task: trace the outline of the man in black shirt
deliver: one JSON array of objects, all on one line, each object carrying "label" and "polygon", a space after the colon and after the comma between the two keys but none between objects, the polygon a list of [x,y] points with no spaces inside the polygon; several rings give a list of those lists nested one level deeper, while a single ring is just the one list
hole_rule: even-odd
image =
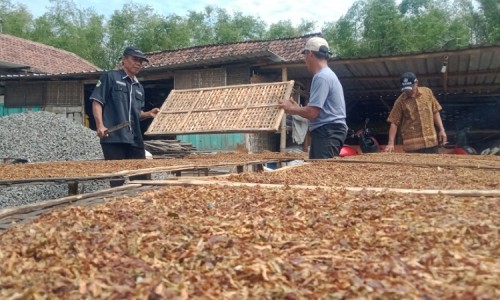
[{"label": "man in black shirt", "polygon": [[[142,111],[145,101],[145,95],[143,86],[138,81],[136,76],[142,68],[144,62],[149,62],[144,53],[135,47],[127,47],[124,51],[122,58],[123,69],[109,71],[103,74],[97,83],[95,88],[90,97],[92,104],[92,109],[96,125],[97,134],[101,139],[100,143],[102,148],[105,160],[138,159],[145,159],[145,150],[140,125],[140,121],[147,118],[154,118],[159,111],[158,107],[146,112]],[[128,125],[112,133],[108,133],[108,128],[124,123],[129,121]]]}]

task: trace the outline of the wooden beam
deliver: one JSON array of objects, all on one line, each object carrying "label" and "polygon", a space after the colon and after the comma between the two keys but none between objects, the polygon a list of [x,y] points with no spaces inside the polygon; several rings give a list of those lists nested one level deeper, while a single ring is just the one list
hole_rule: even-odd
[{"label": "wooden beam", "polygon": [[[284,113],[282,118],[281,125],[280,145],[280,152],[286,152],[286,117],[287,117],[286,113]],[[283,82],[288,81],[287,67],[284,63],[282,66],[282,80]]]},{"label": "wooden beam", "polygon": [[78,181],[73,181],[75,182],[69,182],[68,185],[68,196],[71,196],[78,195]]}]

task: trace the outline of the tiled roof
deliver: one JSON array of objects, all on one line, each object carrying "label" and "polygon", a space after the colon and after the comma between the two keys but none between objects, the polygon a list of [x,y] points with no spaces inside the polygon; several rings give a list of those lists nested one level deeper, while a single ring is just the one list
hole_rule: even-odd
[{"label": "tiled roof", "polygon": [[29,72],[40,73],[71,73],[95,71],[101,70],[100,68],[70,52],[50,46],[9,35],[0,33],[0,62],[12,63],[18,65],[29,66]]},{"label": "tiled roof", "polygon": [[319,34],[310,34],[302,37],[272,40],[252,41],[224,44],[199,46],[181,49],[146,53],[150,62],[148,67],[169,66],[177,65],[192,64],[195,62],[214,61],[222,61],[226,58],[235,57],[253,57],[258,53],[268,52],[278,56],[285,62],[291,62],[302,61],[303,57],[301,53],[307,40],[312,36],[316,36]]}]

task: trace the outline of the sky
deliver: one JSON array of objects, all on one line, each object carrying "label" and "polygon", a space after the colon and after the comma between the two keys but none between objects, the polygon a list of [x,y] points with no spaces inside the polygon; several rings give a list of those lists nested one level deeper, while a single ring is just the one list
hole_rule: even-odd
[{"label": "sky", "polygon": [[[345,15],[355,0],[290,0],[286,1],[280,0],[221,0],[217,1],[201,0],[152,0],[144,1],[136,0],[132,2],[144,5],[149,5],[159,14],[165,16],[173,14],[184,16],[190,11],[201,12],[207,5],[213,5],[224,9],[230,13],[240,12],[244,15],[249,15],[258,17],[269,25],[277,22],[281,20],[290,20],[295,27],[303,19],[317,22],[315,28],[319,30],[324,23],[338,20],[341,16]],[[100,14],[107,16],[111,15],[114,10],[120,10],[124,4],[132,1],[116,0],[72,0],[79,9],[93,8]],[[26,5],[33,16],[38,17],[46,12],[47,8],[51,6],[49,0],[12,0],[12,3],[17,3]]]}]

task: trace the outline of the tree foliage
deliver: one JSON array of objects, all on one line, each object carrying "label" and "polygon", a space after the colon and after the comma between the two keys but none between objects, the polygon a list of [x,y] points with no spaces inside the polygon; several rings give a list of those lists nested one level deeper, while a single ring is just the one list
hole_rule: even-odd
[{"label": "tree foliage", "polygon": [[29,12],[25,5],[14,4],[9,0],[0,0],[0,24],[2,31],[18,37],[29,38],[28,34],[32,26],[33,16]]},{"label": "tree foliage", "polygon": [[[165,16],[156,13],[149,5],[129,2],[108,17],[99,14],[91,8],[80,8],[71,0],[50,0],[51,5],[43,15],[34,18],[25,5],[13,4],[11,0],[0,0],[0,17],[3,32],[67,50],[103,68],[112,68],[118,61],[124,46],[134,45],[146,51],[160,51],[202,45],[265,39],[287,38],[316,32],[316,22],[304,19],[296,27],[289,19],[267,24],[259,18],[239,12],[230,13],[224,9],[216,6],[208,6],[200,11],[188,11],[184,17],[173,14]],[[496,0],[357,0],[343,17],[322,24],[322,34],[330,43],[336,55],[343,57],[385,54],[461,46],[480,43],[500,43],[500,3]]]},{"label": "tree foliage", "polygon": [[373,55],[456,47],[484,43],[500,43],[500,5],[498,0],[402,0],[397,7],[395,0],[357,0],[345,15],[335,22],[326,23],[322,30],[325,36],[329,41],[339,56]]},{"label": "tree foliage", "polygon": [[479,29],[482,29],[484,42],[496,43],[500,43],[500,2],[497,0],[478,0],[480,7],[480,12],[477,17],[479,25]]}]

